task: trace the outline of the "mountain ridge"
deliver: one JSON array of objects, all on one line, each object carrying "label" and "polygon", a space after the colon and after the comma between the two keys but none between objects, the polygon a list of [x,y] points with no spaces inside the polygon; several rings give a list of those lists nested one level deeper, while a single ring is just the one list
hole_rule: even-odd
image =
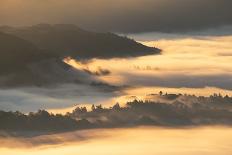
[{"label": "mountain ridge", "polygon": [[63,66],[65,65],[63,61],[64,58],[69,57],[77,58],[80,60],[98,58],[132,57],[153,54],[160,54],[160,49],[148,47],[128,38],[119,36],[112,33],[99,33],[83,30],[74,25],[54,25],[42,24],[28,27],[15,28],[7,26],[0,27],[0,87],[32,85],[40,86],[52,84],[67,83],[71,83],[75,81],[84,81],[76,77],[83,77],[82,72],[77,70],[75,71],[69,68]]},{"label": "mountain ridge", "polygon": [[37,46],[39,48],[48,51],[56,56],[62,57],[69,56],[87,59],[96,58],[103,58],[126,57],[131,57],[147,55],[156,54],[160,54],[161,50],[157,48],[148,47],[129,38],[120,36],[110,32],[106,33],[91,32],[82,29],[74,25],[62,24],[53,25],[45,24],[36,25],[27,27],[16,28],[4,26],[5,27],[0,27],[0,31],[13,35],[30,42]]}]

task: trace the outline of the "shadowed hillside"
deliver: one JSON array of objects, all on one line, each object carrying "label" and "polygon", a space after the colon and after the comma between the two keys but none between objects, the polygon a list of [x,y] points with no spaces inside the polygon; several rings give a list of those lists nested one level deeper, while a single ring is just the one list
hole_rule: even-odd
[{"label": "shadowed hillside", "polygon": [[35,62],[44,58],[45,56],[43,52],[34,45],[31,43],[25,40],[19,38],[12,35],[7,34],[3,33],[0,32],[0,74],[7,73],[8,73],[12,71],[16,71],[16,70],[24,68],[25,66],[26,65],[30,63]]},{"label": "shadowed hillside", "polygon": [[57,58],[53,57],[50,53],[40,49],[28,41],[12,35],[0,32],[0,87],[16,86],[39,85],[44,85],[57,83],[74,81],[74,74],[69,70],[69,66],[65,65],[62,61],[62,59]]},{"label": "shadowed hillside", "polygon": [[72,57],[80,59],[103,58],[123,57],[138,56],[150,54],[156,54],[161,53],[159,49],[148,47],[136,42],[133,40],[110,33],[98,33],[85,31],[73,25],[40,25],[36,25],[36,26],[16,28],[5,26],[0,27],[0,87],[17,86],[23,86],[34,85],[39,86],[68,83],[74,83],[82,81],[86,79],[86,75],[84,79],[82,73],[77,70],[70,69],[62,60],[66,57]]},{"label": "shadowed hillside", "polygon": [[1,27],[0,30],[6,32],[29,41],[38,47],[42,49],[53,53],[55,56],[62,57],[68,56],[82,58],[103,58],[122,57],[139,56],[152,54],[156,54],[160,53],[160,49],[145,46],[133,40],[126,37],[122,37],[112,33],[98,33],[86,31],[81,29],[74,25],[52,25],[42,24],[34,26],[18,28],[6,27]]}]

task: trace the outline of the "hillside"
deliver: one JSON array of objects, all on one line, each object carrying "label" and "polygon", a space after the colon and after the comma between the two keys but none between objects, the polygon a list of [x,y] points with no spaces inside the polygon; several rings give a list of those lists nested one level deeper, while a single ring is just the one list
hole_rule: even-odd
[{"label": "hillside", "polygon": [[4,73],[4,74],[9,72],[24,68],[28,63],[31,63],[44,58],[45,56],[43,52],[34,45],[31,43],[27,41],[9,34],[1,33],[0,34],[0,74]]},{"label": "hillside", "polygon": [[0,87],[18,86],[33,85],[45,85],[57,83],[63,83],[77,81],[77,77],[81,77],[79,72],[74,72],[68,68],[70,67],[63,63],[61,58],[55,57],[48,52],[45,51],[38,48],[30,42],[12,35],[4,33],[0,33]]},{"label": "hillside", "polygon": [[157,54],[161,51],[155,48],[151,48],[138,43],[133,40],[110,33],[101,33],[89,32],[72,25],[37,25],[29,27],[16,28],[5,26],[0,27],[0,87],[32,85],[40,86],[52,84],[69,83],[86,80],[87,79],[86,75],[81,75],[84,73],[70,69],[67,65],[62,62],[63,58],[69,56],[80,59],[101,58],[128,57],[152,54]]},{"label": "hillside", "polygon": [[0,27],[0,31],[11,34],[28,41],[32,43],[41,49],[45,50],[50,52],[56,56],[62,57],[69,56],[81,58],[101,58],[124,57],[139,56],[152,54],[156,54],[160,53],[160,49],[145,46],[133,40],[126,37],[122,37],[112,33],[98,33],[86,31],[81,29],[74,25],[53,25],[41,24],[36,26],[16,28],[10,27]]}]

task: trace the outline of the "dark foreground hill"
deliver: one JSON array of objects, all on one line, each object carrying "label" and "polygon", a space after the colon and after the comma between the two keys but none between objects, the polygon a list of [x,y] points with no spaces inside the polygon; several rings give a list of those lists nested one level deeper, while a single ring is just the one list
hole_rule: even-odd
[{"label": "dark foreground hill", "polygon": [[0,75],[7,72],[15,71],[24,67],[29,63],[31,63],[43,58],[42,55],[43,52],[36,47],[36,46],[31,43],[27,41],[9,34],[1,33],[0,31]]},{"label": "dark foreground hill", "polygon": [[85,31],[73,25],[36,25],[36,26],[16,28],[5,26],[0,27],[0,87],[17,86],[24,86],[33,85],[40,86],[52,84],[71,83],[83,80],[81,73],[77,71],[75,72],[61,61],[66,57],[71,57],[80,59],[103,58],[123,57],[142,56],[140,55],[156,54],[160,53],[160,49],[145,46],[133,40],[110,33],[98,33]]},{"label": "dark foreground hill", "polygon": [[18,28],[8,27],[0,27],[0,31],[11,34],[28,41],[32,43],[41,49],[48,51],[52,53],[56,56],[62,57],[67,56],[83,58],[101,58],[124,57],[139,56],[152,54],[156,54],[160,53],[160,49],[145,46],[133,40],[126,37],[122,37],[112,33],[99,33],[91,32],[83,30],[78,27],[74,25],[53,25],[41,24],[35,26]]},{"label": "dark foreground hill", "polygon": [[44,85],[65,82],[70,82],[75,80],[73,72],[71,72],[67,66],[63,63],[61,58],[57,58],[52,56],[52,55],[45,51],[40,49],[32,43],[20,38],[13,35],[0,32],[0,87],[16,86],[35,85]]}]

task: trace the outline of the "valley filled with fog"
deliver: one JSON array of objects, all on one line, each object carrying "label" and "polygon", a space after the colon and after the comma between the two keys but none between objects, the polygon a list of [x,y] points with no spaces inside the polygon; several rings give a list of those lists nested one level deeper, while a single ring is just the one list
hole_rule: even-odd
[{"label": "valley filled with fog", "polygon": [[[132,154],[187,155],[204,155],[228,155],[232,153],[230,140],[232,136],[231,121],[232,72],[231,68],[232,54],[231,35],[213,34],[210,30],[208,34],[174,34],[156,33],[130,34],[129,36],[144,45],[158,48],[163,51],[159,54],[131,57],[82,59],[77,56],[67,56],[62,59],[42,62],[31,67],[33,74],[38,75],[38,84],[26,83],[22,85],[5,86],[0,89],[0,109],[4,111],[14,111],[7,113],[1,113],[3,125],[0,132],[1,152],[8,155],[14,155],[16,151],[18,155],[40,155],[50,153],[54,153],[58,155],[69,154],[84,154],[91,155],[118,154],[125,155]],[[7,124],[4,119],[10,120]],[[19,127],[16,123],[22,123]],[[37,111],[41,109],[47,111]],[[0,80],[4,81],[4,77]]]},{"label": "valley filled with fog", "polygon": [[[185,35],[154,33],[130,35],[143,44],[153,47],[154,46],[162,49],[162,54],[158,55],[151,55],[132,58],[92,59],[86,61],[82,61],[77,58],[70,57],[63,60],[70,68],[66,71],[58,72],[60,68],[55,66],[47,70],[52,73],[51,79],[55,75],[56,78],[62,78],[62,73],[64,73],[64,78],[69,77],[67,81],[62,81],[62,83],[50,86],[23,86],[14,88],[10,87],[1,89],[0,99],[1,103],[0,106],[2,110],[10,111],[14,111],[18,110],[24,112],[36,111],[39,109],[45,109],[57,113],[65,113],[72,110],[77,105],[84,105],[101,104],[107,107],[111,106],[116,103],[124,104],[135,99],[145,99],[148,94],[157,94],[161,91],[171,93],[193,94],[199,96],[209,96],[215,93],[223,95],[232,95],[231,74],[232,48],[231,43],[232,37],[224,35],[221,29],[222,35],[191,34]],[[77,79],[79,81],[72,84],[73,79]],[[45,72],[36,71],[42,76]],[[53,76],[54,69],[57,72]]]},{"label": "valley filled with fog", "polygon": [[232,0],[227,0],[0,0],[0,154],[7,155],[102,155],[232,155],[232,150],[232,43]]}]

